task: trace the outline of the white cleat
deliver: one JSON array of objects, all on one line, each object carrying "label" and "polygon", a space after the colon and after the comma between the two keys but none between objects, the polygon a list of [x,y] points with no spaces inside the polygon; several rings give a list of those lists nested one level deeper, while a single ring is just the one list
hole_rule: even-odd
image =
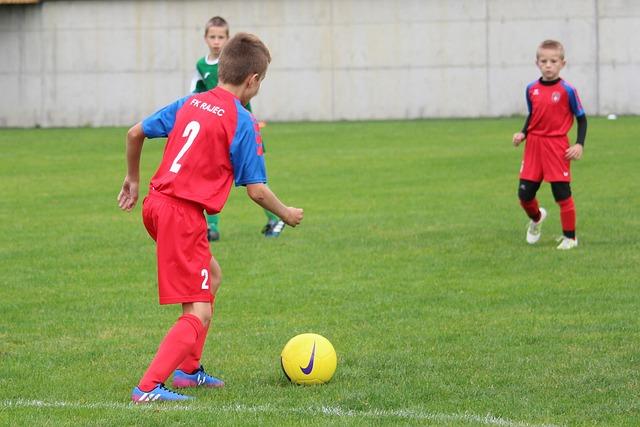
[{"label": "white cleat", "polygon": [[560,237],[556,240],[561,243],[557,246],[558,251],[559,250],[569,250],[574,248],[578,246],[578,242],[577,238],[575,239],[569,238],[565,236]]},{"label": "white cleat", "polygon": [[547,215],[547,211],[541,207],[539,208],[541,215],[539,221],[535,222],[531,220],[527,228],[526,239],[527,243],[534,244],[538,242],[541,236],[541,226]]}]

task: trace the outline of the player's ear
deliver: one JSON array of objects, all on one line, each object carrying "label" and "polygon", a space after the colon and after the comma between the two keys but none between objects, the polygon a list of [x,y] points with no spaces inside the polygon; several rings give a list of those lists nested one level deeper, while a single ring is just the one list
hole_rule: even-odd
[{"label": "player's ear", "polygon": [[256,73],[254,73],[247,78],[247,85],[252,87],[259,83],[260,79],[260,76]]}]

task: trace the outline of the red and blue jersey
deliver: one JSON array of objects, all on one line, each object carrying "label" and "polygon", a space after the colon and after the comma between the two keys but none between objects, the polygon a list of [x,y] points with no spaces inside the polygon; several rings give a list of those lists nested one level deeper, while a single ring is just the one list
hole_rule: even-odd
[{"label": "red and blue jersey", "polygon": [[562,79],[552,82],[545,82],[539,79],[529,84],[526,89],[526,97],[529,114],[529,118],[526,133],[546,137],[565,137],[572,126],[574,117],[582,117],[585,113],[575,88]]},{"label": "red and blue jersey", "polygon": [[142,127],[146,138],[168,137],[161,163],[150,183],[151,188],[165,195],[198,203],[211,215],[221,211],[228,197],[233,181],[236,186],[267,182],[262,143],[258,123],[251,113],[242,106],[240,100],[231,93],[219,86],[210,91],[184,97],[161,109],[143,120]]}]

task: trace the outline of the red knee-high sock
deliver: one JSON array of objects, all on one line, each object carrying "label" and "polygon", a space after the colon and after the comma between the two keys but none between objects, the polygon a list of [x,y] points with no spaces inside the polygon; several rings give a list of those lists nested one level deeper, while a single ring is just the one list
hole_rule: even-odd
[{"label": "red knee-high sock", "polygon": [[161,343],[155,356],[141,380],[138,386],[141,390],[146,392],[150,391],[157,386],[157,384],[164,383],[169,376],[178,366],[192,349],[200,336],[204,335],[204,328],[199,318],[191,314],[186,314],[181,316],[169,331]]},{"label": "red knee-high sock", "polygon": [[[188,373],[192,373],[199,369],[200,365],[200,361],[210,325],[212,320],[203,328],[203,332],[198,338],[191,350],[187,355],[178,368],[184,372]],[[211,304],[212,312],[213,316],[213,309],[215,300],[215,296]]]},{"label": "red knee-high sock", "polygon": [[575,238],[576,218],[576,212],[573,197],[568,198],[557,202],[560,207],[560,213],[562,229],[565,236],[571,238]]},{"label": "red knee-high sock", "polygon": [[538,202],[536,198],[528,201],[520,200],[520,204],[525,211],[529,218],[535,222],[539,221],[541,216],[541,212],[540,211]]}]

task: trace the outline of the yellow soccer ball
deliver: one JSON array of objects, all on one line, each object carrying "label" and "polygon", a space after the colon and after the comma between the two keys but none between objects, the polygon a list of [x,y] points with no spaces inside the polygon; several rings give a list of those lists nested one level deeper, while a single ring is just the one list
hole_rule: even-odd
[{"label": "yellow soccer ball", "polygon": [[284,374],[291,382],[302,385],[323,384],[327,382],[331,379],[335,372],[337,364],[337,357],[333,345],[324,337],[320,335],[312,333],[304,333],[296,336],[290,339],[284,347],[281,353],[281,364]]}]

